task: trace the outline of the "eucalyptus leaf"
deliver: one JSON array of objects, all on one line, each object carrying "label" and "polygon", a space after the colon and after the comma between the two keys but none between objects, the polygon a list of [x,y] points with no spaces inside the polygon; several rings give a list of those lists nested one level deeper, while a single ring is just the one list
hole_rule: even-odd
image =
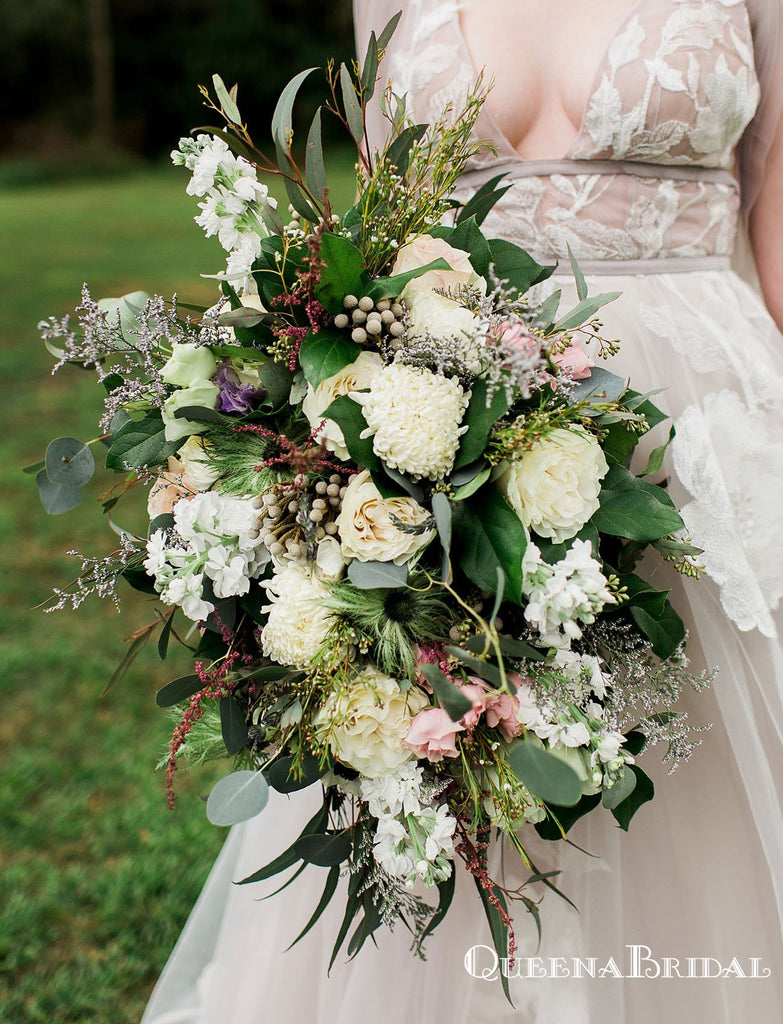
[{"label": "eucalyptus leaf", "polygon": [[581,301],[573,309],[554,325],[554,331],[559,333],[577,328],[592,319],[596,312],[605,305],[615,300],[620,296],[621,292],[610,292],[601,294],[592,298],[586,298]]},{"label": "eucalyptus leaf", "polygon": [[459,647],[447,645],[445,649],[447,653],[459,660],[481,678],[491,683],[496,687],[502,687],[502,681],[499,669],[497,665],[483,658],[477,657],[469,651]]},{"label": "eucalyptus leaf", "polygon": [[327,192],[327,180],[324,160],[322,138],[322,107],[319,106],[312,121],[308,135],[306,146],[305,165],[305,174],[308,188],[319,200],[323,200]]},{"label": "eucalyptus leaf", "polygon": [[444,553],[447,557],[450,553],[452,532],[452,515],[450,503],[446,495],[440,492],[436,492],[432,497],[432,511],[438,533]]},{"label": "eucalyptus leaf", "polygon": [[221,779],[212,789],[206,802],[206,814],[209,821],[216,826],[231,826],[254,818],[264,810],[268,800],[269,787],[262,772],[246,770],[239,770]]},{"label": "eucalyptus leaf", "polygon": [[264,312],[248,307],[232,309],[220,314],[218,318],[218,323],[223,326],[246,328],[250,328],[256,325],[263,320],[266,315]]},{"label": "eucalyptus leaf", "polygon": [[655,791],[653,781],[647,776],[645,772],[636,765],[629,765],[626,771],[630,768],[636,779],[636,784],[631,794],[624,800],[612,809],[612,813],[621,829],[627,831],[631,820],[640,807],[645,803],[653,799]]},{"label": "eucalyptus leaf", "polygon": [[298,92],[304,82],[318,68],[312,67],[298,73],[284,88],[279,98],[273,114],[272,123],[272,132],[273,140],[284,150],[290,151],[291,136],[293,129],[292,125],[293,107]]},{"label": "eucalyptus leaf", "polygon": [[579,267],[573,252],[569,243],[568,248],[568,255],[575,281],[578,299],[581,301],[586,299],[588,294],[588,288],[583,273]]},{"label": "eucalyptus leaf", "polygon": [[590,376],[582,380],[575,382],[571,392],[571,400],[574,405],[581,402],[599,403],[616,402],[627,390],[627,380],[601,367],[593,367],[590,372]]},{"label": "eucalyptus leaf", "polygon": [[472,707],[472,703],[461,691],[443,672],[437,664],[430,663],[421,665],[420,669],[430,685],[441,706],[453,721],[459,721]]},{"label": "eucalyptus leaf", "polygon": [[635,775],[627,765],[617,777],[611,787],[602,789],[602,805],[608,809],[612,810],[620,805],[625,799],[631,795],[636,786],[637,782]]},{"label": "eucalyptus leaf", "polygon": [[361,145],[364,134],[364,124],[362,107],[358,99],[351,74],[346,64],[342,63],[340,67],[340,85],[347,124],[352,137],[357,146]]},{"label": "eucalyptus leaf", "polygon": [[505,172],[492,178],[479,188],[470,199],[460,210],[457,216],[457,224],[466,219],[474,218],[477,225],[481,225],[490,211],[512,186],[511,184],[499,189],[495,187],[505,176]]},{"label": "eucalyptus leaf", "polygon": [[295,945],[310,931],[320,918],[331,900],[338,886],[340,874],[340,869],[339,865],[335,865],[330,868],[322,895],[316,908],[308,922],[304,928],[288,947],[286,951],[290,950]]},{"label": "eucalyptus leaf", "polygon": [[463,501],[475,494],[490,478],[492,471],[492,466],[484,466],[472,479],[456,489],[453,496],[455,502]]},{"label": "eucalyptus leaf", "polygon": [[268,879],[278,874],[302,859],[295,851],[296,843],[304,835],[319,833],[324,829],[328,822],[329,815],[327,803],[324,801],[316,813],[305,825],[300,835],[295,842],[272,861],[243,879],[237,884],[250,884]]},{"label": "eucalyptus leaf", "polygon": [[291,755],[286,755],[275,761],[267,771],[267,777],[270,785],[280,793],[292,793],[306,788],[318,781],[323,775],[318,758],[307,754],[301,761],[302,775],[296,776],[291,772],[296,759]]},{"label": "eucalyptus leaf", "polygon": [[51,483],[44,468],[36,476],[36,482],[38,486],[40,499],[47,512],[52,515],[62,514],[78,506],[82,499],[82,488],[64,484]]},{"label": "eucalyptus leaf", "polygon": [[504,239],[490,239],[489,243],[492,260],[497,277],[507,282],[509,286],[521,295],[525,294],[532,286],[550,277],[555,268],[540,265],[522,249],[513,243]]},{"label": "eucalyptus leaf", "polygon": [[470,401],[462,422],[468,428],[462,437],[454,463],[455,470],[471,464],[482,457],[486,451],[487,441],[492,427],[509,408],[511,401],[502,382],[495,389],[490,397],[488,383],[480,378],[473,386]]},{"label": "eucalyptus leaf", "polygon": [[582,784],[576,773],[566,764],[551,753],[529,740],[515,741],[509,748],[508,756],[509,765],[531,794],[546,802],[562,806],[572,806],[578,803],[582,795]]},{"label": "eucalyptus leaf", "polygon": [[397,174],[403,178],[407,172],[410,159],[410,153],[412,146],[424,136],[428,128],[428,124],[418,124],[409,126],[402,130],[389,146],[386,152],[386,158],[391,165],[396,168]]},{"label": "eucalyptus leaf", "polygon": [[46,475],[51,483],[78,488],[89,482],[93,475],[95,467],[95,461],[89,446],[75,438],[69,437],[61,437],[52,441],[47,448],[45,456]]},{"label": "eucalyptus leaf", "polygon": [[407,583],[408,571],[406,565],[396,565],[391,562],[362,562],[354,559],[348,567],[348,577],[353,585],[359,590],[382,589],[392,589],[404,587]]},{"label": "eucalyptus leaf", "polygon": [[190,674],[175,679],[163,686],[156,694],[156,705],[164,708],[173,706],[187,699],[204,689],[204,684],[200,677],[194,674]]},{"label": "eucalyptus leaf", "polygon": [[222,79],[218,74],[214,74],[212,79],[215,92],[224,114],[228,120],[237,125],[241,125],[241,116],[237,106],[226,87]]}]

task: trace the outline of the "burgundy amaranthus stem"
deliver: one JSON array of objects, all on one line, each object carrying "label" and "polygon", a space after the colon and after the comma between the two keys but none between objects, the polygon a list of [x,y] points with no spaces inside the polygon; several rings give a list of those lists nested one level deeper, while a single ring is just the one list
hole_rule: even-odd
[{"label": "burgundy amaranthus stem", "polygon": [[462,837],[460,843],[455,846],[455,851],[463,858],[467,870],[471,872],[486,895],[489,902],[497,911],[508,934],[508,970],[512,970],[516,956],[517,945],[512,918],[501,903],[497,893],[499,887],[490,877],[486,868],[486,851],[489,844],[477,838],[475,843],[471,840],[466,827],[468,819],[461,814],[458,818],[458,827]]}]

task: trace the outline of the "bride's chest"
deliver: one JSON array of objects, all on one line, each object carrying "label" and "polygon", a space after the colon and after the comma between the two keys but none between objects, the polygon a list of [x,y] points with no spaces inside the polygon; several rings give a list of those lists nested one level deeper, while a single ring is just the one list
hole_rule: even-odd
[{"label": "bride's chest", "polygon": [[409,0],[404,52],[391,54],[390,71],[410,97],[416,119],[433,120],[449,101],[458,104],[483,66],[494,76],[494,88],[476,132],[494,143],[501,156],[598,158],[719,167],[730,167],[734,149],[760,98],[753,60],[753,43],[745,0],[595,0],[580,4],[565,0]]}]

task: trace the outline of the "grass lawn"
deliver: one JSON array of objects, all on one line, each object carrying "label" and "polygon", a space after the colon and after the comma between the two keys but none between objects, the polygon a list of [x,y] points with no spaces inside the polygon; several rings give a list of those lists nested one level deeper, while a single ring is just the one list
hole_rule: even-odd
[{"label": "grass lawn", "polygon": [[[61,517],[48,517],[39,504],[34,480],[20,469],[39,458],[54,436],[94,437],[101,396],[93,375],[71,368],[49,377],[51,359],[38,338],[36,323],[44,315],[65,313],[75,305],[84,279],[96,298],[141,289],[196,302],[213,301],[216,285],[197,276],[221,269],[222,256],[193,223],[194,201],[185,195],[186,173],[174,168],[136,172],[128,178],[0,192],[0,377],[2,392],[0,543],[3,714],[0,718],[0,1020],[5,1024],[135,1024],[224,837],[206,822],[200,797],[229,764],[178,774],[176,812],[167,811],[162,774],[153,770],[169,736],[168,720],[153,702],[157,687],[187,670],[188,660],[174,652],[164,664],[150,644],[115,690],[101,698],[104,685],[122,654],[120,639],[154,618],[150,599],[125,591],[122,617],[94,598],[77,613],[30,610],[75,575],[75,560],[65,554],[70,547],[98,555],[113,549],[113,538],[94,498],[111,482],[109,473],[97,474],[81,507]],[[353,188],[346,160],[335,174],[335,206],[349,202]],[[138,508],[135,526],[141,528],[144,513]]]}]

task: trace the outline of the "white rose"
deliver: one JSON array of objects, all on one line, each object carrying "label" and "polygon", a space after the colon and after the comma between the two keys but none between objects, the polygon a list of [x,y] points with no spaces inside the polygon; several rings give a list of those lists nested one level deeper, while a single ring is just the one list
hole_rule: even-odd
[{"label": "white rose", "polygon": [[478,319],[472,312],[455,301],[431,291],[416,291],[405,297],[410,319],[407,333],[409,337],[428,335],[434,338],[444,338],[475,334],[479,323]]},{"label": "white rose", "polygon": [[208,428],[208,424],[175,417],[176,410],[192,407],[215,409],[220,390],[216,384],[204,379],[196,379],[188,387],[177,390],[164,402],[161,411],[162,418],[165,425],[165,437],[167,441],[174,441],[186,436],[202,432]]},{"label": "white rose", "polygon": [[497,485],[526,527],[530,527],[539,535],[560,543],[574,536],[599,508],[600,482],[609,470],[606,458],[596,439],[581,427],[571,429],[557,428],[533,444],[532,448],[513,460],[501,465],[495,477]]},{"label": "white rose", "polygon": [[163,380],[170,384],[181,387],[187,387],[197,380],[203,380],[211,378],[216,370],[216,360],[209,348],[189,343],[178,343],[173,346],[172,355],[161,369],[160,374]]},{"label": "white rose", "polygon": [[182,466],[187,481],[196,491],[206,491],[214,484],[221,474],[211,466],[207,453],[208,443],[198,435],[192,435],[178,451],[177,457]]},{"label": "white rose", "polygon": [[348,689],[334,694],[317,715],[315,721],[317,732],[328,741],[334,756],[369,778],[376,778],[396,769],[415,756],[404,742],[414,715],[429,705],[429,697],[415,685],[405,692],[400,690],[398,682],[382,674],[377,668],[368,667],[355,677]]},{"label": "white rose", "polygon": [[411,497],[399,497],[384,499],[372,481],[370,472],[366,470],[351,479],[345,494],[337,523],[343,556],[347,559],[390,562],[401,565],[414,554],[428,545],[434,536],[433,529],[420,534],[404,532],[395,525],[392,516],[407,526],[418,527],[428,519],[428,512]]},{"label": "white rose", "polygon": [[324,447],[343,461],[348,460],[349,456],[342,431],[333,420],[324,420],[324,413],[334,399],[353,391],[360,391],[369,387],[373,379],[383,369],[383,361],[376,352],[362,352],[354,362],[345,367],[336,374],[324,380],[314,389],[308,383],[307,392],[302,404],[302,409],[314,431],[320,424],[325,422],[317,438]]},{"label": "white rose", "polygon": [[339,542],[335,537],[327,536],[318,542],[315,563],[316,571],[319,577],[325,581],[332,582],[339,580],[342,576],[346,565]]},{"label": "white rose", "polygon": [[450,270],[431,270],[412,280],[407,284],[401,296],[407,304],[415,292],[439,290],[456,292],[461,286],[477,287],[483,292],[487,286],[485,280],[476,273],[472,266],[467,252],[453,247],[443,239],[424,234],[418,236],[407,242],[399,249],[392,271],[392,276],[404,273],[426,265],[440,258],[444,259],[449,265]]}]

